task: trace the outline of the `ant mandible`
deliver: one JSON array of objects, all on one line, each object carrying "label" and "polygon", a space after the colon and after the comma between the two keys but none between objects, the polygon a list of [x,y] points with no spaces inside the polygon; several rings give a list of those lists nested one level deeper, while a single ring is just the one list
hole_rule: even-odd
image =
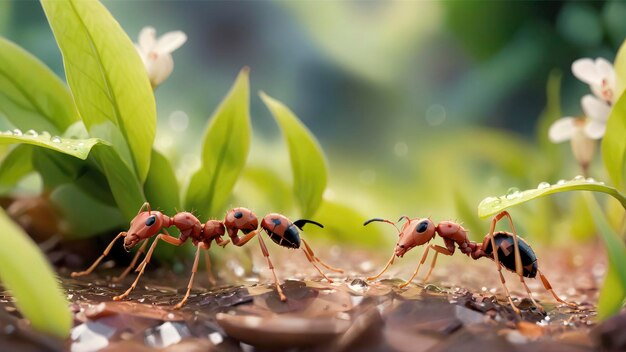
[{"label": "ant mandible", "polygon": [[[191,275],[185,296],[174,308],[179,309],[185,304],[189,296],[197,269],[199,260],[200,250],[204,249],[205,260],[210,283],[214,284],[215,280],[212,275],[208,250],[213,240],[219,245],[223,247],[231,241],[220,238],[226,233],[222,222],[215,220],[210,220],[203,224],[192,214],[188,212],[179,212],[171,218],[158,211],[152,211],[149,203],[145,202],[135,217],[131,222],[129,230],[118,234],[106,248],[101,256],[85,271],[71,273],[72,278],[90,274],[108,253],[119,238],[124,237],[124,247],[128,252],[139,243],[144,242],[134,257],[129,266],[121,275],[113,280],[120,280],[124,278],[136,263],[140,254],[145,250],[149,239],[157,234],[144,259],[137,268],[138,274],[134,282],[123,294],[113,297],[114,300],[120,300],[128,296],[136,286],[150,260],[157,243],[161,240],[176,246],[181,246],[189,237],[197,248]],[[180,230],[180,236],[177,238],[170,235],[165,228],[174,226]]]},{"label": "ant mandible", "polygon": [[[401,216],[398,222],[405,219],[405,223],[401,230],[397,228],[397,223],[384,219],[376,218],[365,221],[364,226],[372,222],[383,222],[391,224],[398,230],[399,238],[393,254],[382,271],[377,275],[367,279],[373,280],[379,277],[394,263],[395,257],[402,257],[406,252],[415,247],[428,244],[437,234],[444,239],[445,248],[438,245],[431,244],[427,246],[417,267],[410,279],[399,287],[405,287],[415,278],[422,264],[426,261],[428,253],[431,248],[436,251],[429,270],[423,282],[427,282],[434,268],[439,253],[450,256],[454,254],[456,244],[461,252],[476,260],[483,257],[487,257],[495,262],[501,282],[507,297],[514,311],[519,314],[519,309],[514,305],[501,270],[502,265],[508,270],[518,275],[532,302],[540,311],[544,311],[543,307],[536,302],[523,277],[535,278],[538,273],[546,290],[550,292],[558,302],[574,307],[577,305],[566,302],[557,296],[548,280],[538,268],[537,258],[533,250],[522,238],[517,236],[512,219],[506,210],[493,217],[489,231],[481,244],[469,240],[467,232],[460,224],[450,221],[443,221],[436,225],[428,218],[420,218],[410,219],[406,216]],[[512,232],[499,231],[494,233],[496,223],[505,217],[508,219]]]},{"label": "ant mandible", "polygon": [[[316,264],[316,262],[332,271],[343,273],[343,269],[338,269],[328,265],[319,259],[314,253],[309,245],[301,236],[299,230],[302,230],[305,224],[309,223],[323,228],[323,225],[312,220],[302,219],[292,222],[286,216],[276,213],[271,213],[267,215],[262,219],[260,228],[258,228],[258,219],[252,211],[246,208],[241,207],[230,210],[227,214],[224,223],[228,234],[233,244],[237,246],[242,246],[252,239],[253,237],[257,236],[263,255],[267,261],[269,268],[272,273],[277,291],[282,302],[287,300],[281,288],[272,263],[266,246],[261,236],[257,234],[264,229],[272,241],[283,247],[295,249],[300,248],[301,244],[304,244],[303,250],[308,260],[322,276],[330,282],[334,282],[324,274]],[[239,231],[243,233],[242,237],[237,236]]]}]

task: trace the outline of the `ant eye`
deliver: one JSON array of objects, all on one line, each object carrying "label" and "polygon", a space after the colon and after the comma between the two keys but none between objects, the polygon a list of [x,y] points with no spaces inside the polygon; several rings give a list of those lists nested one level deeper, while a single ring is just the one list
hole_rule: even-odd
[{"label": "ant eye", "polygon": [[427,229],[429,224],[428,221],[422,221],[416,226],[416,230],[418,233],[422,233],[426,231]]},{"label": "ant eye", "polygon": [[152,226],[156,221],[156,217],[157,216],[153,215],[149,217],[148,217],[145,223],[146,226]]}]

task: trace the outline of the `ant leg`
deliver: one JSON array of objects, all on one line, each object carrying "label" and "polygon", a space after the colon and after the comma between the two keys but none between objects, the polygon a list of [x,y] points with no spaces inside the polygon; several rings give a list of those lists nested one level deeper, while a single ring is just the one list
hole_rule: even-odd
[{"label": "ant leg", "polygon": [[543,274],[542,272],[538,270],[539,275],[542,282],[546,290],[549,291],[558,302],[568,305],[568,306],[574,308],[578,306],[576,304],[567,302],[561,299],[553,290],[551,285],[547,279]]},{"label": "ant leg", "polygon": [[436,245],[432,245],[429,247],[435,250],[435,254],[431,263],[430,268],[427,274],[423,280],[422,282],[425,283],[427,282],[436,264],[438,255],[440,253],[445,255],[452,256],[452,252],[451,252],[446,248]]},{"label": "ant leg", "polygon": [[394,252],[389,260],[386,265],[380,273],[375,276],[369,277],[366,279],[369,281],[374,280],[380,277],[393,263],[395,259],[395,252]]},{"label": "ant leg", "polygon": [[[521,256],[519,250],[518,237],[515,230],[512,219],[508,211],[502,211],[492,219],[492,223],[490,233],[492,235],[495,228],[496,223],[504,217],[507,217],[511,230],[513,234],[514,244],[514,249],[515,261],[516,273],[521,277],[523,277],[523,268],[521,260]],[[493,247],[493,248],[495,252],[495,247]]]},{"label": "ant leg", "polygon": [[312,258],[320,264],[330,270],[339,273],[344,273],[344,270],[342,269],[335,268],[327,264],[322,261],[316,256],[311,248],[308,244],[304,239],[301,239],[304,244],[306,248],[306,250],[311,257]]},{"label": "ant leg", "polygon": [[520,314],[519,310],[514,304],[511,297],[504,278],[502,271],[501,264],[498,257],[498,249],[495,244],[495,240],[493,234],[495,227],[496,222],[499,220],[500,215],[507,212],[503,212],[494,217],[492,222],[488,236],[492,247],[493,258],[496,265],[501,282],[511,306],[515,313]]},{"label": "ant leg", "polygon": [[315,263],[315,261],[307,251],[305,248],[301,248],[309,261],[320,274],[327,280],[331,283],[333,282],[333,280],[327,277],[319,268]]},{"label": "ant leg", "polygon": [[116,241],[120,238],[125,236],[127,234],[124,232],[120,232],[109,244],[98,259],[96,259],[92,265],[87,269],[83,271],[79,272],[73,272],[71,273],[71,277],[77,277],[86,275],[91,273],[98,265],[103,259],[109,253],[113,246]]},{"label": "ant leg", "polygon": [[267,261],[269,268],[271,271],[274,278],[276,288],[279,295],[281,301],[286,301],[287,299],[282,290],[275,272],[274,267],[269,256],[269,253],[262,238],[259,234],[258,238],[259,242],[263,255]]},{"label": "ant leg", "polygon": [[201,249],[207,249],[204,243],[200,242],[201,243],[198,243],[195,257],[190,279],[188,284],[186,293],[182,300],[177,304],[175,305],[173,309],[180,309],[186,302],[188,298],[193,285],[193,281],[195,277],[197,270],[199,259]]},{"label": "ant leg", "polygon": [[[151,245],[149,250],[144,259],[138,267],[136,271],[140,271],[132,285],[123,294],[113,297],[114,301],[120,300],[128,296],[136,286],[141,276],[142,276],[147,265],[149,263],[154,250],[160,239],[172,245],[179,246],[183,243],[180,239],[173,237],[168,234],[159,234]],[[168,232],[164,230],[164,232]]]},{"label": "ant leg", "polygon": [[412,281],[418,273],[420,268],[422,264],[426,261],[430,246],[427,246],[419,263],[412,276],[404,283],[400,285],[399,284],[399,288],[403,288],[407,286],[408,284],[412,282]]},{"label": "ant leg", "polygon": [[212,287],[216,285],[216,280],[212,272],[211,267],[211,261],[208,252],[208,247],[204,252],[204,256],[208,278],[208,280]]},{"label": "ant leg", "polygon": [[135,266],[138,260],[140,255],[144,252],[148,244],[149,241],[150,240],[146,239],[138,250],[131,262],[129,266],[118,276],[113,278],[112,281],[115,282],[119,282],[124,279]]},{"label": "ant leg", "polygon": [[534,298],[533,299],[532,293],[525,282],[526,281],[522,278],[524,277],[520,277],[520,280],[527,292],[529,297],[534,305],[542,312],[545,312],[545,309],[539,303],[538,304]]},{"label": "ant leg", "polygon": [[233,245],[239,246],[240,247],[244,245],[253,238],[259,233],[259,229],[252,231],[245,235],[241,237],[231,237]]}]

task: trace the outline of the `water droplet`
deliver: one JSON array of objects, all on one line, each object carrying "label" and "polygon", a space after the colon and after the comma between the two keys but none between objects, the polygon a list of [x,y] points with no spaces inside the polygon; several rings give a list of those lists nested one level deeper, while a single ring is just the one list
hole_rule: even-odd
[{"label": "water droplet", "polygon": [[2,133],[5,135],[13,135],[13,132],[9,130],[5,131]]},{"label": "water droplet", "polygon": [[496,201],[499,199],[496,197],[488,197],[484,199],[484,202],[487,203],[491,203]]},{"label": "water droplet", "polygon": [[514,199],[520,197],[521,194],[518,188],[512,187],[507,190],[506,199]]},{"label": "water droplet", "polygon": [[36,137],[38,136],[38,133],[32,129],[31,129],[26,132],[26,134],[27,136]]},{"label": "water droplet", "polygon": [[559,185],[563,185],[566,184],[566,181],[562,179],[556,182],[558,183],[555,184]]},{"label": "water droplet", "polygon": [[19,129],[14,129],[13,132],[14,135],[18,136],[22,136],[22,131]]},{"label": "water droplet", "polygon": [[85,144],[82,142],[81,141],[78,145],[79,147],[83,147]]},{"label": "water droplet", "polygon": [[40,133],[40,137],[46,139],[50,139],[51,136],[49,132],[44,130]]},{"label": "water droplet", "polygon": [[537,189],[545,189],[550,187],[551,185],[547,182],[542,182],[538,184]]},{"label": "water droplet", "polygon": [[585,179],[584,176],[580,175],[576,175],[578,176],[575,176],[573,180],[577,181],[581,181]]},{"label": "water droplet", "polygon": [[590,177],[585,180],[585,181],[589,183],[596,183],[597,181],[593,178]]},{"label": "water droplet", "polygon": [[55,137],[52,137],[51,141],[54,143],[61,143],[61,138],[57,136],[53,136]]}]

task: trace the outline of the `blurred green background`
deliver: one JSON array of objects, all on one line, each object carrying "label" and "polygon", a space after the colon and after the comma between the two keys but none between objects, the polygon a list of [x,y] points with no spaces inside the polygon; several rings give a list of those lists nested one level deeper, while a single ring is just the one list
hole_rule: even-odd
[{"label": "blurred green background", "polygon": [[[502,2],[498,1],[400,2],[372,1],[365,2],[139,1],[102,1],[134,41],[143,26],[153,25],[159,34],[180,29],[188,35],[188,42],[174,53],[175,67],[172,76],[156,90],[159,123],[155,145],[174,161],[182,185],[199,163],[201,134],[209,116],[226,93],[241,66],[251,67],[251,114],[254,132],[253,145],[247,168],[236,187],[231,206],[242,205],[256,210],[258,216],[269,210],[294,214],[288,186],[290,181],[289,158],[278,128],[256,93],[260,89],[288,104],[319,140],[329,160],[329,183],[318,215],[331,230],[324,234],[374,245],[381,239],[355,226],[368,217],[387,217],[394,220],[400,215],[463,221],[475,238],[482,238],[487,222],[476,217],[476,205],[486,196],[504,194],[510,187],[531,188],[544,181],[572,178],[578,173],[567,144],[553,146],[547,140],[547,126],[560,116],[581,114],[580,99],[589,89],[571,75],[570,64],[580,57],[603,57],[611,61],[626,35],[626,2],[615,1]],[[61,57],[38,1],[0,1],[0,34],[24,47],[64,77]],[[585,238],[594,231],[590,218],[580,226],[585,209],[572,195],[539,201],[513,211],[522,233],[550,241],[573,234]],[[590,176],[606,179],[598,160]],[[346,227],[343,222],[352,215],[353,221]],[[551,76],[551,95],[546,91]]]}]

